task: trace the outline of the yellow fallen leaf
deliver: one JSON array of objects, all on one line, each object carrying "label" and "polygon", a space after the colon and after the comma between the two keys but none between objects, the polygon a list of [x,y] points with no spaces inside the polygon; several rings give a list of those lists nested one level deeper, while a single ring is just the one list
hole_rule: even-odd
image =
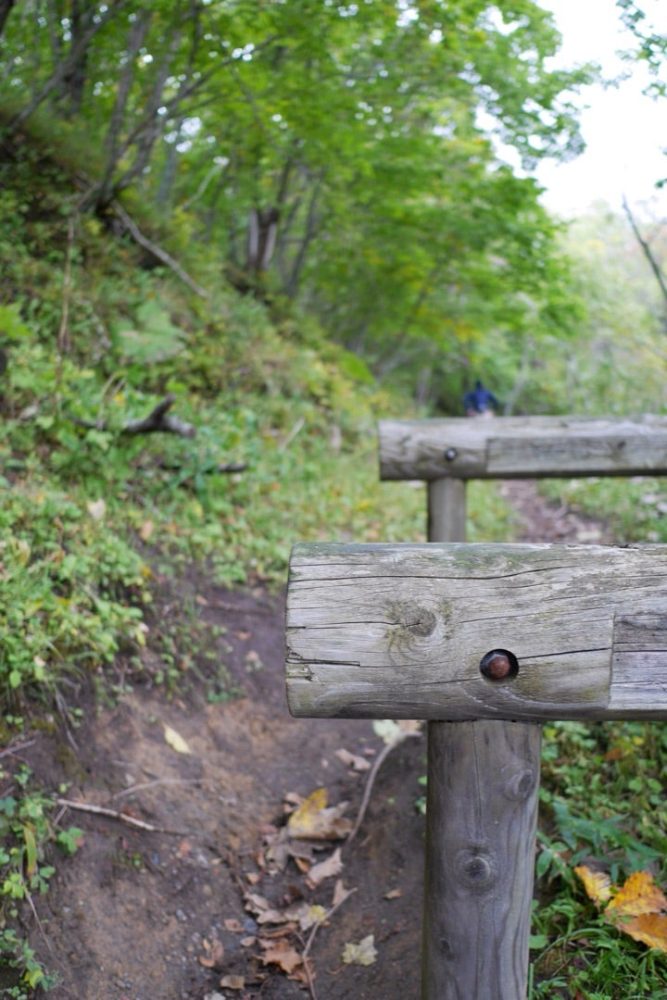
[{"label": "yellow fallen leaf", "polygon": [[334,807],[327,807],[328,797],[326,788],[318,788],[290,815],[287,825],[287,830],[290,837],[298,839],[328,840],[333,839],[342,839],[348,835],[352,827],[351,821],[341,816],[347,807],[346,801]]},{"label": "yellow fallen leaf", "polygon": [[583,883],[586,892],[590,899],[599,907],[610,899],[612,894],[610,877],[606,873],[594,870],[585,865],[575,866],[574,871]]},{"label": "yellow fallen leaf", "polygon": [[612,896],[613,888],[608,876],[582,865],[573,869],[583,882],[589,897],[600,907],[607,903],[603,913],[604,919],[615,926],[619,931],[652,948],[667,952],[667,911],[667,898],[649,872],[641,871],[631,874],[623,885]]},{"label": "yellow fallen leaf", "polygon": [[619,929],[634,939],[643,943],[651,948],[659,949],[663,952],[667,952],[667,915],[659,913],[646,913],[618,924]]},{"label": "yellow fallen leaf", "polygon": [[191,754],[191,750],[188,744],[182,736],[174,729],[166,724],[163,724],[165,742],[177,752],[183,754]]},{"label": "yellow fallen leaf", "polygon": [[643,914],[657,913],[662,910],[667,910],[667,899],[662,891],[655,883],[652,875],[648,872],[640,871],[630,875],[623,886],[606,908],[605,915],[609,920],[626,915],[634,917]]},{"label": "yellow fallen leaf", "polygon": [[374,963],[377,958],[377,952],[374,946],[374,936],[372,933],[358,943],[349,942],[345,945],[342,956],[342,961],[346,964],[356,964],[364,966],[368,966]]},{"label": "yellow fallen leaf", "polygon": [[288,823],[288,827],[297,827],[300,829],[313,822],[314,817],[324,808],[328,805],[328,794],[326,788],[322,787],[317,789],[308,796],[289,817]]}]

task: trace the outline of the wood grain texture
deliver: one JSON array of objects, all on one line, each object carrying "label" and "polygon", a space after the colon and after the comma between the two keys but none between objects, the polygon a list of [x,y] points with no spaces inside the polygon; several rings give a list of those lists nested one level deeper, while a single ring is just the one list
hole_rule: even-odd
[{"label": "wood grain texture", "polygon": [[540,760],[540,726],[480,721],[454,724],[434,723],[429,728],[427,815],[439,818],[427,825],[422,1000],[524,1000],[526,988]]},{"label": "wood grain texture", "polygon": [[647,706],[651,706],[651,716],[663,718],[667,716],[667,607],[662,615],[649,614],[619,615],[615,621],[612,662],[612,680],[609,709],[612,717],[634,718],[646,715]]},{"label": "wood grain texture", "polygon": [[[472,722],[428,722],[428,802],[426,825],[422,967],[422,1000],[436,1000],[474,997],[505,1000],[525,997],[534,866],[535,836],[540,760],[540,730],[532,724],[485,720]],[[465,482],[455,479],[429,481],[429,542],[464,542],[466,527]]]},{"label": "wood grain texture", "polygon": [[445,542],[464,541],[466,528],[466,484],[464,480],[454,478],[433,480],[428,483],[428,525],[427,530],[429,541]]},{"label": "wood grain texture", "polygon": [[[291,561],[287,619],[287,670],[289,706],[294,715],[457,720],[484,718],[535,721],[549,719],[666,718],[664,630],[661,624],[667,614],[667,545],[615,548],[588,546],[431,544],[423,545],[305,545],[295,546]],[[511,651],[519,661],[519,674],[514,680],[495,683],[481,676],[478,665],[485,652],[499,648]],[[616,635],[617,620],[652,614],[654,629],[634,629],[635,649],[625,630]]]},{"label": "wood grain texture", "polygon": [[481,420],[466,418],[434,419],[411,421],[382,420],[378,426],[381,478],[386,480],[458,478],[462,479],[571,477],[601,475],[609,476],[667,474],[667,417],[643,415],[633,418],[498,417]]}]

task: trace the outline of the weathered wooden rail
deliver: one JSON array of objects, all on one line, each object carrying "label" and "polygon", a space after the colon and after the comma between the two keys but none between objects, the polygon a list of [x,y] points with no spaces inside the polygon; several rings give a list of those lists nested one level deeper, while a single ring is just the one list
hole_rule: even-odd
[{"label": "weathered wooden rail", "polygon": [[[587,546],[427,546],[296,546],[292,556],[288,594],[288,701],[294,715],[428,718],[428,788],[422,984],[423,1000],[523,1000],[526,988],[540,760],[541,722],[546,719],[667,718],[667,547],[613,549]],[[667,474],[667,418],[646,416],[624,420],[570,419],[551,417],[389,421],[379,423],[381,477],[385,479],[427,479],[429,542],[464,543],[467,479]]]},{"label": "weathered wooden rail", "polygon": [[540,722],[551,719],[667,719],[667,545],[622,548],[576,545],[476,545],[462,544],[382,545],[303,544],[294,547],[291,561],[287,626],[287,685],[290,710],[295,716],[432,719],[455,722],[479,719]]},{"label": "weathered wooden rail", "polygon": [[388,420],[379,422],[380,474],[384,480],[490,479],[596,476],[667,475],[667,417],[644,415],[639,417],[618,419],[551,417],[510,417],[483,419],[437,419],[406,421]]}]

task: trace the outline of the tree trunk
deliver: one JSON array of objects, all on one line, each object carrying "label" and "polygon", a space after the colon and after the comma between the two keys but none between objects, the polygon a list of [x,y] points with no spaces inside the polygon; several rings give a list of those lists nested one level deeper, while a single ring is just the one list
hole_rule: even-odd
[{"label": "tree trunk", "polygon": [[118,14],[126,4],[128,0],[112,0],[97,21],[90,19],[86,29],[72,47],[67,57],[59,64],[25,107],[12,118],[8,125],[8,133],[15,132],[53,92],[57,90],[87,49],[94,36],[114,17]]},{"label": "tree trunk", "polygon": [[63,78],[63,88],[68,104],[68,116],[75,116],[81,109],[86,80],[89,49],[88,44],[80,45],[79,43],[93,20],[94,10],[86,10],[81,5],[80,0],[72,0],[71,17],[71,39],[70,52],[76,54]]},{"label": "tree trunk", "polygon": [[8,16],[15,5],[16,0],[0,0],[0,37],[2,36]]}]

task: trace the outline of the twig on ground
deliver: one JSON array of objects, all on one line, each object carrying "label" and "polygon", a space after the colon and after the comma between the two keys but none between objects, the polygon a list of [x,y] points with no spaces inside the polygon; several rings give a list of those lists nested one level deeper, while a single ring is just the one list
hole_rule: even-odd
[{"label": "twig on ground", "polygon": [[[146,417],[129,422],[119,429],[119,434],[134,435],[157,432],[172,433],[191,438],[196,435],[196,427],[167,412],[177,399],[173,394],[167,394],[153,409]],[[92,421],[70,415],[69,419],[78,426],[101,431],[110,430],[108,423],[103,420]]]},{"label": "twig on ground", "polygon": [[143,234],[137,225],[120,203],[115,200],[112,204],[113,210],[136,242],[168,267],[193,291],[199,296],[205,299],[209,299],[210,295],[203,287],[196,283],[178,262],[162,248]]},{"label": "twig on ground", "polygon": [[[213,464],[197,470],[197,475],[224,474],[240,473],[247,470],[248,466],[247,463],[224,463],[222,464]],[[173,471],[178,472],[189,471],[182,464],[166,461],[160,461],[159,467],[168,471]]]},{"label": "twig on ground", "polygon": [[53,948],[47,936],[35,907],[34,902],[30,893],[26,891],[25,895],[36,922],[39,931],[49,951],[54,954]]},{"label": "twig on ground", "polygon": [[157,779],[142,783],[133,785],[116,793],[112,797],[115,799],[143,790],[160,785],[175,784],[194,784],[199,785],[206,783],[206,779],[167,779]]},{"label": "twig on ground", "polygon": [[346,892],[345,896],[337,903],[328,910],[323,917],[314,924],[311,930],[302,954],[303,963],[307,978],[311,1000],[317,1000],[309,964],[308,954],[312,946],[318,930],[326,921],[330,919],[333,915],[348,898],[357,891],[356,887]]},{"label": "twig on ground", "polygon": [[359,811],[355,823],[346,840],[346,845],[350,844],[358,832],[366,812],[376,777],[382,764],[392,750],[399,745],[407,738],[421,736],[421,731],[414,732],[410,731],[402,733],[390,742],[385,744],[383,749],[376,759],[368,774],[363,796]]},{"label": "twig on ground", "polygon": [[158,827],[115,810],[102,807],[87,803],[58,798],[56,801],[57,804],[71,809],[115,819],[147,832],[161,833],[182,836],[188,835],[186,831],[181,831]]},{"label": "twig on ground", "polygon": [[21,751],[30,747],[36,743],[34,739],[23,743],[11,745],[0,752],[0,758],[16,755]]}]

